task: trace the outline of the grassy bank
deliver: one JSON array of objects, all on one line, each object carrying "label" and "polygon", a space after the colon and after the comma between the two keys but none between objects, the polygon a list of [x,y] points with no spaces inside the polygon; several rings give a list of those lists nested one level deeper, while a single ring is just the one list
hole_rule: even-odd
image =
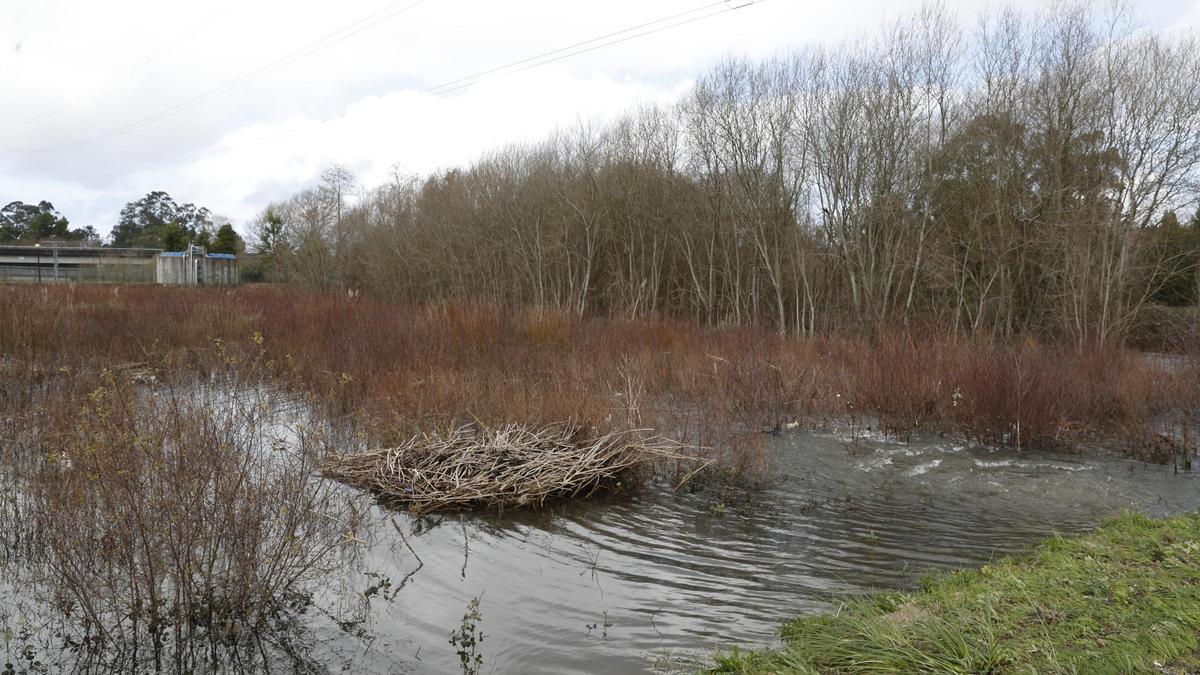
[{"label": "grassy bank", "polygon": [[1041,672],[1102,673],[1169,672],[1192,658],[1200,644],[1200,513],[1158,521],[1129,513],[1112,520],[1088,536],[1048,539],[1031,555],[1003,560],[976,570],[962,571],[932,579],[914,593],[885,594],[851,602],[835,615],[800,618],[787,624],[782,631],[786,647],[774,652],[720,655],[716,672],[769,673],[820,673],[933,672],[962,673]]}]

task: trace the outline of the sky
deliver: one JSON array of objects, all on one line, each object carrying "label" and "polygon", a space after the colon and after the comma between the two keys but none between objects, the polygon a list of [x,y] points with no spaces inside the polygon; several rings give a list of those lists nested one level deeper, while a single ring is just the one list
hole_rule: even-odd
[{"label": "sky", "polygon": [[[155,189],[211,210],[246,234],[262,208],[314,184],[323,169],[337,162],[350,168],[366,188],[385,182],[394,171],[419,174],[464,164],[507,143],[535,140],[583,121],[604,121],[638,105],[675,101],[712,64],[729,55],[764,57],[805,45],[828,44],[870,32],[919,7],[921,0],[675,0],[584,2],[557,0],[322,0],[1,0],[0,13],[0,203],[50,201],[77,227],[90,225],[109,233],[123,205]],[[1132,3],[1141,21],[1154,30],[1200,29],[1200,0],[1144,0]],[[996,2],[960,0],[946,3],[966,27]],[[553,63],[530,58],[608,35],[612,37],[553,54]],[[1041,2],[1017,0],[1015,6],[1035,10]],[[518,65],[479,77],[470,77],[514,63]]]}]

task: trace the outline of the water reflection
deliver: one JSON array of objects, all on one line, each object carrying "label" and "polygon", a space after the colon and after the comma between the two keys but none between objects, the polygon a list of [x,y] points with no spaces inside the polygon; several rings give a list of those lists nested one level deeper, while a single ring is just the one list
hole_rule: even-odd
[{"label": "water reflection", "polygon": [[[1160,516],[1200,508],[1194,476],[1096,451],[1080,456],[990,450],[932,438],[901,444],[878,436],[849,440],[836,434],[799,433],[772,438],[777,483],[743,502],[725,504],[708,491],[674,493],[666,485],[653,485],[633,494],[554,505],[541,511],[485,515],[437,515],[417,518],[375,506],[352,536],[368,543],[315,582],[279,617],[253,654],[233,653],[218,657],[222,670],[387,673],[459,671],[459,658],[449,640],[472,600],[478,598],[485,672],[646,672],[662,664],[664,655],[699,654],[730,644],[754,646],[772,641],[781,621],[798,613],[827,611],[848,594],[911,587],[924,572],[974,565],[1025,548],[1048,533],[1081,531],[1123,508]],[[56,617],[44,567],[15,568],[11,554],[0,566],[0,630],[17,629],[2,645],[9,658],[31,643],[39,663],[68,668],[74,658],[61,639],[64,617]],[[267,430],[271,448],[297,442],[306,417],[291,407]]]},{"label": "water reflection", "polygon": [[[869,438],[851,446],[835,435],[782,436],[775,445],[779,483],[745,503],[722,506],[710,493],[674,494],[660,485],[631,496],[559,505],[536,513],[418,519],[382,511],[365,562],[367,571],[394,580],[406,578],[420,559],[422,567],[390,601],[373,601],[360,629],[371,637],[368,644],[337,626],[315,626],[317,654],[348,661],[361,672],[457,670],[457,659],[447,640],[472,598],[479,597],[487,668],[505,672],[631,672],[651,670],[661,654],[770,641],[782,620],[797,613],[826,611],[843,596],[878,589],[911,587],[924,572],[973,565],[1022,549],[1051,532],[1077,532],[1126,507],[1162,516],[1200,507],[1193,477],[1097,452],[1084,457],[1029,453],[1020,456],[933,439],[904,444]],[[397,526],[413,551],[396,534]]]}]

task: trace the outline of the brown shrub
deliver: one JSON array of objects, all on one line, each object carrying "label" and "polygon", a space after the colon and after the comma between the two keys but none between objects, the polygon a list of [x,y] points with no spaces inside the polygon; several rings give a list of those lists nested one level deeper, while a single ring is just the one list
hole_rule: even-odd
[{"label": "brown shrub", "polygon": [[335,553],[359,525],[354,496],[312,476],[332,445],[320,424],[304,424],[286,449],[275,446],[266,430],[284,421],[270,385],[248,391],[196,385],[146,387],[142,383],[159,374],[165,383],[175,381],[165,360],[145,368],[62,376],[26,410],[9,410],[21,416],[21,424],[5,428],[1,439],[10,450],[2,459],[32,505],[23,516],[38,534],[41,556],[53,571],[50,587],[66,621],[63,638],[78,650],[83,663],[94,661],[114,670],[168,669],[183,672],[212,667],[216,648],[250,644],[285,603],[305,593],[307,583],[338,561]]},{"label": "brown shrub", "polygon": [[898,433],[921,429],[960,433],[991,443],[1015,445],[1067,445],[1088,433],[1142,428],[1176,406],[1180,377],[1135,354],[1113,350],[1083,352],[1028,343],[1020,346],[947,339],[927,330],[895,328],[872,338],[831,335],[803,341],[752,328],[715,330],[681,322],[577,317],[547,308],[516,308],[467,300],[411,305],[285,288],[195,289],[59,286],[3,289],[0,308],[9,320],[0,325],[0,347],[11,367],[27,374],[139,362],[165,354],[207,376],[217,365],[198,356],[216,344],[235,360],[251,353],[287,369],[290,387],[316,394],[332,415],[357,419],[380,440],[456,423],[575,423],[607,430],[637,421],[730,448],[759,447],[754,435],[814,416],[876,415],[886,430]]}]

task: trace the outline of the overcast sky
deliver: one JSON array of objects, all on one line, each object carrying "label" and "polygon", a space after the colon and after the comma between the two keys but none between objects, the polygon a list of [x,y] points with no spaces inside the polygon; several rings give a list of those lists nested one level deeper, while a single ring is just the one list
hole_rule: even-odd
[{"label": "overcast sky", "polygon": [[[193,202],[229,218],[243,233],[263,206],[312,184],[320,170],[334,162],[350,166],[367,187],[383,182],[393,166],[416,173],[462,164],[506,142],[539,138],[557,126],[609,118],[639,103],[675,100],[706,67],[727,54],[765,56],[794,46],[835,41],[874,29],[919,5],[921,0],[765,0],[732,12],[704,0],[610,0],[606,2],[443,0],[191,0],[1,0],[0,13],[0,202],[50,200],[76,226],[92,225],[107,234],[123,204],[154,190],[167,190],[178,202]],[[679,18],[618,36],[623,37],[694,19],[689,23],[545,65],[479,79],[468,87],[438,94],[429,88],[566,46],[677,14]],[[1134,3],[1143,22],[1160,31],[1200,27],[1200,0],[1145,0]],[[969,0],[948,3],[966,25],[989,3]],[[1023,0],[1017,4],[1031,9],[1042,3]]]}]

